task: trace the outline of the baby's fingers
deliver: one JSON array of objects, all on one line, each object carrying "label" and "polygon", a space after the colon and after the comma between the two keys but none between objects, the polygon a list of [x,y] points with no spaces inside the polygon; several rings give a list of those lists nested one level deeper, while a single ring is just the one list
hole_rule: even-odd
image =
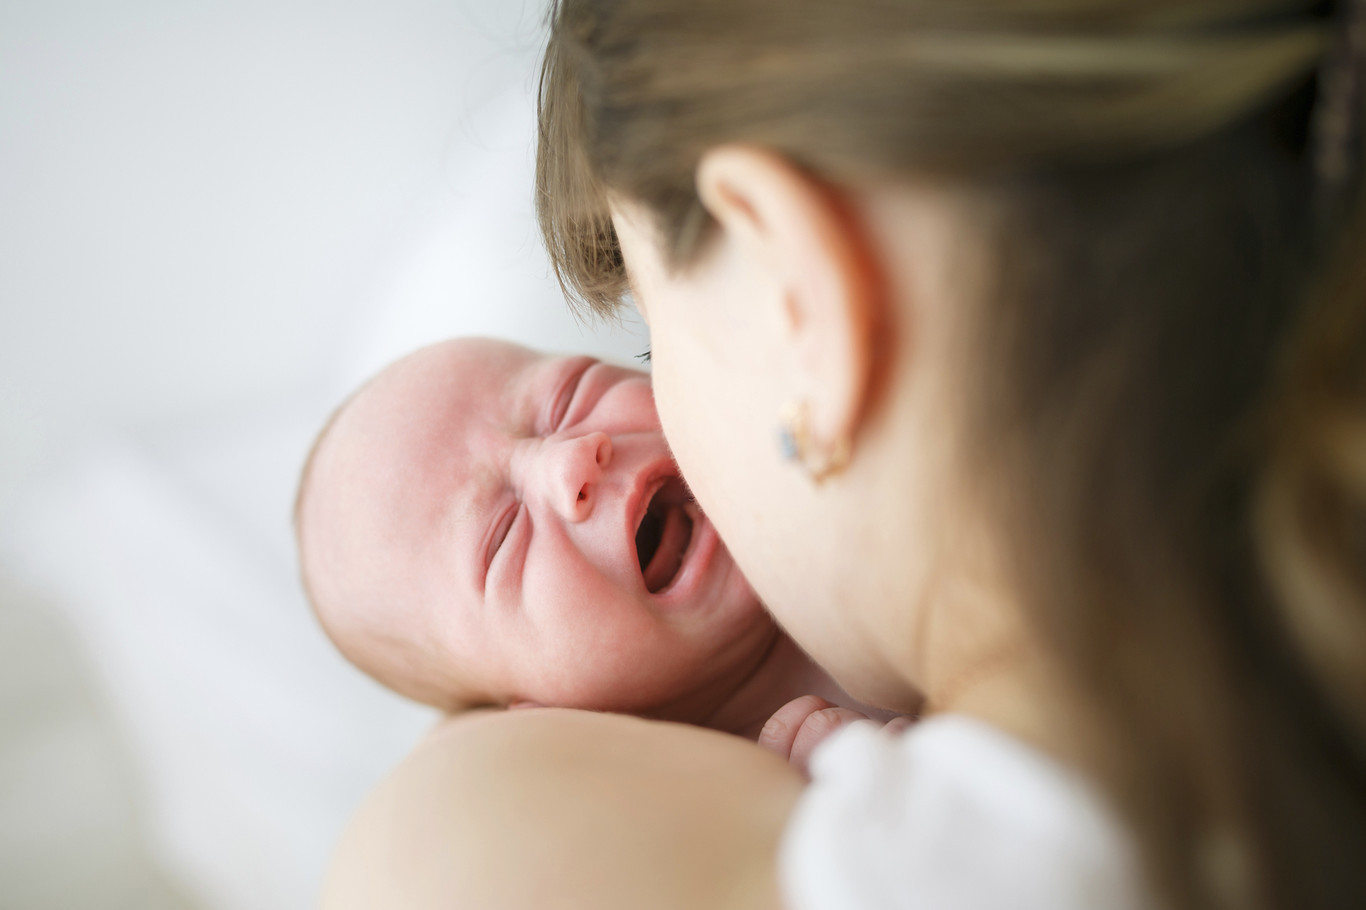
[{"label": "baby's fingers", "polygon": [[809,694],[789,702],[772,715],[759,736],[758,744],[788,760],[805,774],[810,754],[822,740],[839,728],[855,720],[866,719],[864,715],[856,711],[836,706],[826,700]]},{"label": "baby's fingers", "polygon": [[834,706],[826,700],[814,695],[806,695],[790,701],[775,712],[766,723],[758,738],[758,745],[776,753],[785,760],[789,760],[795,742],[805,720],[812,714]]},{"label": "baby's fingers", "polygon": [[883,728],[883,732],[888,735],[898,735],[918,722],[918,718],[910,715],[900,715],[887,722]]},{"label": "baby's fingers", "polygon": [[808,767],[810,756],[817,746],[827,737],[842,727],[855,721],[868,719],[864,714],[848,708],[832,706],[808,715],[798,731],[792,746],[789,757],[790,762],[804,774],[809,774]]}]

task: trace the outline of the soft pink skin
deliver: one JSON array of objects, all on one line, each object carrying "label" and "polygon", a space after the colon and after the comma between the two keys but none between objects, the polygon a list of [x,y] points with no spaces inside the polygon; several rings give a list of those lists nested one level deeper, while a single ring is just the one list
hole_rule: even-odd
[{"label": "soft pink skin", "polygon": [[706,519],[699,519],[682,569],[670,587],[655,595],[646,590],[637,561],[633,537],[653,490],[678,473],[658,424],[648,375],[577,357],[547,357],[507,343],[462,339],[425,348],[385,370],[345,406],[316,452],[300,512],[301,561],[319,614],[332,639],[354,662],[403,693],[440,706],[531,703],[634,712],[700,722],[755,671],[780,635]]},{"label": "soft pink skin", "polygon": [[856,721],[873,721],[882,725],[884,732],[889,735],[899,734],[916,722],[917,718],[909,715],[899,715],[887,720],[884,712],[873,712],[877,719],[862,711],[839,705],[817,695],[809,694],[792,700],[775,711],[765,724],[757,738],[758,745],[784,758],[804,774],[809,774],[810,759],[817,746],[843,727]]}]

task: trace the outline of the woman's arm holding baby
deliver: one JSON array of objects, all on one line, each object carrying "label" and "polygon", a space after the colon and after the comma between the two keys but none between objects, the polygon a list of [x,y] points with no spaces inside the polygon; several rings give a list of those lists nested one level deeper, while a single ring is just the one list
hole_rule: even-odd
[{"label": "woman's arm holding baby", "polygon": [[779,837],[802,786],[800,775],[778,758],[736,737],[705,730],[614,715],[547,709],[468,716],[441,725],[370,797],[352,821],[335,854],[321,904],[323,910],[382,907],[428,907],[743,908],[779,906],[775,861]]}]

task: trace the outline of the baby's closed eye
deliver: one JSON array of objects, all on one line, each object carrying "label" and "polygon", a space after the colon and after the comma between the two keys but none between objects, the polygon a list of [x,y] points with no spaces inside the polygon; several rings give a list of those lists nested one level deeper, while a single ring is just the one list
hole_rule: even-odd
[{"label": "baby's closed eye", "polygon": [[489,568],[506,539],[521,509],[521,503],[513,503],[497,518],[490,536],[485,555],[485,570]]}]

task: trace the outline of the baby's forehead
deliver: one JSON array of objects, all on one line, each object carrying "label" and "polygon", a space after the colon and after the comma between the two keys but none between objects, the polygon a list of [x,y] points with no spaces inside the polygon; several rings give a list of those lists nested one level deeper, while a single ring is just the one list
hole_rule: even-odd
[{"label": "baby's forehead", "polygon": [[301,533],[307,515],[311,523],[363,519],[366,526],[392,524],[392,518],[411,526],[422,503],[458,477],[465,484],[477,485],[481,474],[487,472],[510,442],[529,434],[543,415],[563,359],[505,342],[482,339],[460,339],[423,348],[382,370],[340,407],[318,437],[300,488],[297,514]]},{"label": "baby's forehead", "polygon": [[379,433],[391,428],[428,424],[440,417],[493,421],[513,415],[536,383],[537,367],[552,358],[514,344],[481,340],[448,342],[422,349],[386,367],[349,398],[332,423],[342,433]]},{"label": "baby's forehead", "polygon": [[545,397],[542,393],[555,358],[506,342],[461,339],[424,348],[383,369],[339,408],[317,439],[300,492],[300,522],[309,510],[303,507],[306,499],[336,499],[359,506],[371,500],[366,512],[373,521],[397,500],[419,492],[412,487],[433,472],[433,465],[445,465],[469,481],[477,481],[483,461],[533,424]]},{"label": "baby's forehead", "polygon": [[471,400],[510,404],[536,380],[539,367],[555,358],[515,344],[487,339],[459,339],[423,348],[390,365],[373,378],[353,399],[357,403],[366,398],[382,398],[386,407],[393,405],[395,398],[414,404],[428,402],[453,404]]}]

